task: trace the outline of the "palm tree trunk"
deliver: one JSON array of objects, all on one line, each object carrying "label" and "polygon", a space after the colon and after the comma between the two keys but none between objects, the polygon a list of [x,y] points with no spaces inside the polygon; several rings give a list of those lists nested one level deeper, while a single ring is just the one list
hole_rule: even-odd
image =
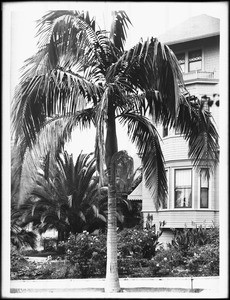
[{"label": "palm tree trunk", "polygon": [[107,256],[106,273],[106,277],[105,292],[111,293],[120,291],[120,287],[118,274],[117,257],[117,228],[116,205],[116,197],[115,174],[115,169],[112,160],[113,155],[117,153],[118,149],[117,144],[116,128],[115,119],[115,111],[113,106],[109,103],[108,112],[107,127],[107,131],[105,147],[105,158],[108,174],[108,208],[107,231]]},{"label": "palm tree trunk", "polygon": [[108,173],[109,173],[108,196],[108,206],[107,241],[107,258],[106,275],[106,279],[105,292],[120,292],[120,287],[118,274],[117,255],[117,228],[116,205],[116,193],[115,186],[113,178],[114,176],[110,173],[114,172],[113,168],[109,168]]}]

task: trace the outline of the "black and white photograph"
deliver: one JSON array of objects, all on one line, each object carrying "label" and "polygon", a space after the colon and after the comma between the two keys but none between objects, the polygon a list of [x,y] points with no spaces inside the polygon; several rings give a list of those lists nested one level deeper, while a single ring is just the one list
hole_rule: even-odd
[{"label": "black and white photograph", "polygon": [[228,225],[228,108],[228,19],[229,3],[224,1],[201,2],[63,1],[20,1],[16,2],[2,2],[2,141],[1,298],[65,298],[119,299],[160,298],[229,298],[228,258],[229,254]]}]

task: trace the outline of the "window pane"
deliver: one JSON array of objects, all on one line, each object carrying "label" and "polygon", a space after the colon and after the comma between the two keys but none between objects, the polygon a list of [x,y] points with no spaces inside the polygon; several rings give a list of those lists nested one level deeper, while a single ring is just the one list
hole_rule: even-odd
[{"label": "window pane", "polygon": [[200,50],[197,50],[189,52],[189,71],[191,71],[200,70],[202,67],[202,51]]},{"label": "window pane", "polygon": [[[168,196],[163,203],[162,207],[163,209],[167,209]],[[168,184],[168,170],[166,170],[167,186]]]},{"label": "window pane", "polygon": [[195,61],[203,59],[202,58],[202,51],[200,50],[196,50],[194,51],[190,51],[189,54],[189,62],[191,61]]},{"label": "window pane", "polygon": [[185,186],[186,186],[190,187],[191,185],[191,170],[189,169],[185,169],[183,170],[176,170],[176,187]]},{"label": "window pane", "polygon": [[205,169],[202,169],[201,172],[201,187],[205,187],[208,188],[208,179],[206,175],[205,177]]},{"label": "window pane", "polygon": [[200,198],[201,196],[200,203],[200,207],[203,208],[208,208],[208,189],[206,188],[201,188],[201,194]]},{"label": "window pane", "polygon": [[191,182],[192,174],[191,169],[186,169],[184,170],[176,170],[175,173],[175,207],[178,208],[186,207],[187,208],[191,208],[192,206],[192,195]]},{"label": "window pane", "polygon": [[182,188],[177,188],[175,191],[175,207],[178,208],[183,208],[183,207],[187,208],[191,208],[192,206],[192,197],[191,188],[184,189]]},{"label": "window pane", "polygon": [[185,53],[178,53],[180,54],[176,54],[176,56],[182,70],[182,72],[185,72]]},{"label": "window pane", "polygon": [[180,64],[183,63],[185,63],[185,53],[178,53],[180,54],[176,54],[177,59]]},{"label": "window pane", "polygon": [[200,208],[208,208],[208,203],[209,185],[209,181],[207,177],[205,174],[207,170],[208,169],[201,169],[200,176]]},{"label": "window pane", "polygon": [[202,62],[200,61],[192,61],[194,62],[189,62],[189,71],[191,72],[192,71],[201,70],[202,66]]}]

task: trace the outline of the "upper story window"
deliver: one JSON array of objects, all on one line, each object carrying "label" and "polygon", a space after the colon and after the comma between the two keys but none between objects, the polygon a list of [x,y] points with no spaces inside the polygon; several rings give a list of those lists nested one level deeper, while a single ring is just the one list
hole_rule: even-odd
[{"label": "upper story window", "polygon": [[196,50],[194,51],[190,51],[188,54],[188,70],[189,72],[199,70],[203,69],[202,68],[202,51],[200,50]]},{"label": "upper story window", "polygon": [[185,53],[178,53],[180,54],[176,54],[177,59],[179,63],[183,73],[185,72]]},{"label": "upper story window", "polygon": [[192,169],[179,169],[175,170],[175,208],[191,208],[192,206]]},{"label": "upper story window", "polygon": [[209,181],[207,176],[206,175],[207,169],[201,169],[200,174],[200,208],[208,208],[209,204],[209,196],[208,198],[209,192]]},{"label": "upper story window", "polygon": [[177,59],[181,67],[183,73],[187,73],[195,71],[202,70],[202,50],[200,49],[196,49],[196,50],[181,52],[176,54]]}]

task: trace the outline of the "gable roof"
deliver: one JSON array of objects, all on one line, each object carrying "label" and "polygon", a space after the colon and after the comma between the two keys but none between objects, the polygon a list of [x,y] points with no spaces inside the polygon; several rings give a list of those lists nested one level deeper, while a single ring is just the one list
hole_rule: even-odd
[{"label": "gable roof", "polygon": [[163,34],[159,36],[159,41],[160,41],[166,44],[175,44],[183,42],[205,38],[218,35],[220,34],[220,20],[217,18],[209,16],[205,14],[203,14],[191,18],[174,27]]},{"label": "gable roof", "polygon": [[140,182],[140,184],[133,190],[131,194],[128,195],[128,200],[135,201],[133,200],[139,201],[137,200],[142,200],[142,182]]}]

